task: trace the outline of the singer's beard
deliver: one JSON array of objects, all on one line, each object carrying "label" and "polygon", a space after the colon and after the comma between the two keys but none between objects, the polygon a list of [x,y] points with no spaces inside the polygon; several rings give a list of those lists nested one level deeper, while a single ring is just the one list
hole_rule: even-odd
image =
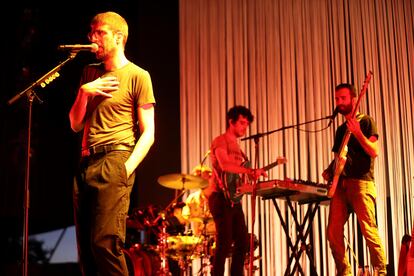
[{"label": "singer's beard", "polygon": [[353,108],[352,104],[347,104],[349,105],[344,105],[338,106],[339,108],[339,113],[345,116],[351,113],[353,109]]},{"label": "singer's beard", "polygon": [[106,50],[102,47],[99,47],[97,51],[95,53],[95,57],[100,61],[105,62],[105,60],[109,59],[109,57]]}]

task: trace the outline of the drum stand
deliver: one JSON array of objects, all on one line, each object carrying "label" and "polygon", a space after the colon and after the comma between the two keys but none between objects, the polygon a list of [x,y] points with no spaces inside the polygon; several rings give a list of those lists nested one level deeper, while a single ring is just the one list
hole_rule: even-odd
[{"label": "drum stand", "polygon": [[157,275],[162,276],[172,276],[172,274],[169,269],[169,267],[167,255],[167,242],[168,234],[166,229],[167,227],[166,218],[166,214],[169,208],[175,203],[176,203],[177,199],[184,194],[185,190],[183,189],[168,205],[164,210],[160,212],[158,216],[151,224],[152,225],[156,225],[161,218],[162,220],[161,233],[159,233],[158,242],[158,248],[161,262],[161,266],[158,272],[157,271]]},{"label": "drum stand", "polygon": [[209,236],[207,233],[207,225],[208,219],[204,217],[203,222],[203,226],[204,226],[202,235],[203,239],[202,247],[203,246],[201,257],[201,266],[199,271],[196,275],[210,275],[212,265],[210,259],[211,261],[210,243]]},{"label": "drum stand", "polygon": [[170,276],[172,275],[169,269],[168,261],[166,252],[167,248],[167,240],[168,234],[166,231],[166,227],[165,216],[163,219],[162,226],[162,230],[159,236],[158,242],[158,246],[161,263],[161,264],[160,268],[156,275],[163,276]]},{"label": "drum stand", "polygon": [[179,275],[183,275],[183,276],[187,275],[191,275],[188,270],[191,265],[191,256],[189,259],[188,256],[181,256],[178,260],[179,267],[182,273]]}]

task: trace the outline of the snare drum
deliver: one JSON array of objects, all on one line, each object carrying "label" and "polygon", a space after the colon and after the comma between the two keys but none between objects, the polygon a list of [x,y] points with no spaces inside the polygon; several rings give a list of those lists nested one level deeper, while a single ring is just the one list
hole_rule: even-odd
[{"label": "snare drum", "polygon": [[176,236],[171,236],[167,237],[167,248],[166,252],[168,257],[176,260],[180,259],[184,257],[194,259],[200,256],[203,250],[203,236],[185,235],[178,235]]}]

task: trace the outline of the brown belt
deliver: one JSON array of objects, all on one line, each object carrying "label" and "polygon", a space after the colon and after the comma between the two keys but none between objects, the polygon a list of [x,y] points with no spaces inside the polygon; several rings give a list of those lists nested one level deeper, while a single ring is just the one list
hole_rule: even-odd
[{"label": "brown belt", "polygon": [[83,149],[81,153],[82,157],[91,156],[97,154],[103,153],[107,153],[113,151],[132,151],[134,147],[120,144],[109,144],[107,145],[94,146],[86,149]]}]

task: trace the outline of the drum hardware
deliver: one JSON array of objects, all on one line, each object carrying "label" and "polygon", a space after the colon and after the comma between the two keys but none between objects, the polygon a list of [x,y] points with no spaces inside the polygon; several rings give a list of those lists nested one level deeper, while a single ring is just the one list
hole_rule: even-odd
[{"label": "drum hardware", "polygon": [[167,248],[166,252],[168,257],[173,260],[177,261],[180,269],[185,276],[192,264],[192,261],[200,257],[202,253],[202,241],[203,243],[202,237],[198,237],[193,235],[177,235],[175,236],[171,236],[167,237]]},{"label": "drum hardware", "polygon": [[155,225],[159,219],[162,219],[162,224],[161,231],[158,236],[158,244],[157,248],[160,256],[161,262],[160,270],[157,274],[157,275],[164,276],[168,276],[172,275],[169,269],[169,267],[167,255],[167,240],[169,235],[167,232],[166,212],[162,211],[164,212],[160,212],[159,216],[157,218],[154,222]]},{"label": "drum hardware", "polygon": [[[176,201],[185,193],[185,190],[181,190],[179,194],[166,206],[164,210],[160,211],[159,214],[150,224],[154,226],[158,225],[161,219],[166,224],[161,226],[169,226],[173,223],[170,218],[172,217],[171,213],[177,208],[181,208],[186,205],[185,204],[185,203]],[[178,218],[175,219],[179,222],[176,223],[181,223],[178,219]]]},{"label": "drum hardware", "polygon": [[167,248],[168,244],[167,243],[169,235],[167,231],[168,223],[168,213],[171,208],[177,205],[177,199],[182,196],[185,191],[184,189],[180,194],[173,199],[164,210],[158,212],[158,216],[154,219],[146,219],[144,223],[145,225],[154,231],[155,228],[158,228],[157,239],[158,242],[157,249],[160,259],[160,267],[156,274],[156,275],[161,276],[171,276],[172,274],[169,269],[168,259],[167,252]]},{"label": "drum hardware", "polygon": [[211,259],[214,253],[214,247],[213,249],[214,243],[214,239],[207,235],[203,235],[202,251],[201,258],[201,264],[200,269],[197,275],[210,275],[212,267],[212,264]]},{"label": "drum hardware", "polygon": [[168,261],[167,256],[167,242],[168,234],[166,230],[165,216],[161,216],[163,217],[162,230],[159,236],[158,243],[158,251],[160,256],[161,262],[160,270],[158,271],[157,275],[162,276],[170,276],[172,275],[169,269]]},{"label": "drum hardware", "polygon": [[[210,229],[208,229],[207,224],[212,221],[212,217],[211,219],[208,215],[206,216],[200,217],[201,220],[203,224],[203,229],[201,233],[201,238],[202,242],[201,244],[200,261],[201,263],[199,271],[198,270],[197,275],[210,275],[212,266],[211,259],[214,254],[214,250],[215,242],[214,236],[215,232],[211,233]],[[203,213],[207,214],[206,210],[204,210],[205,212]]]},{"label": "drum hardware", "polygon": [[[186,275],[193,259],[201,258],[210,258],[210,242],[206,235],[196,236],[192,233],[180,233],[170,232],[169,229],[175,222],[172,221],[172,211],[185,206],[185,202],[178,202],[178,199],[189,189],[204,188],[208,186],[208,181],[198,176],[182,174],[171,174],[158,177],[158,182],[165,187],[176,189],[176,197],[162,210],[143,210],[136,209],[127,220],[127,228],[140,232],[145,231],[152,231],[155,235],[158,244],[151,251],[157,254],[159,262],[158,267],[151,270],[158,276],[172,276],[169,265],[169,259],[177,261],[181,271]],[[129,258],[138,266],[142,268],[142,257],[144,244],[135,243],[131,243]],[[194,219],[206,225],[211,218],[207,218],[203,217],[194,217]],[[205,259],[204,262],[208,262],[209,266],[209,260]],[[136,252],[135,257],[131,252]],[[146,276],[148,274],[138,274]]]}]

